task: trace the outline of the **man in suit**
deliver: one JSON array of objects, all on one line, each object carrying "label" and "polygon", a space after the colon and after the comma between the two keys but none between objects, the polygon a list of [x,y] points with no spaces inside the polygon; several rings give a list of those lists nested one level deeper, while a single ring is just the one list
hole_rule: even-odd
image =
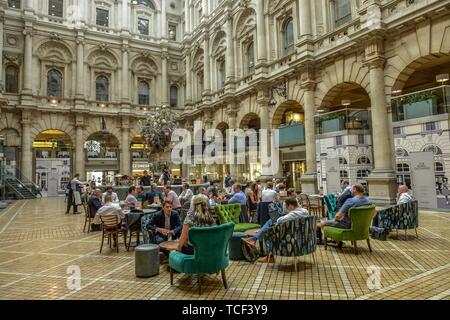
[{"label": "man in suit", "polygon": [[169,238],[174,239],[179,238],[182,228],[182,226],[178,212],[172,210],[172,202],[166,201],[163,205],[163,209],[152,217],[147,226],[147,230],[152,230],[153,234],[153,241],[156,245],[169,240]]},{"label": "man in suit", "polygon": [[89,211],[91,218],[94,218],[97,212],[102,206],[102,194],[101,190],[97,188],[94,193],[89,199],[88,201]]}]

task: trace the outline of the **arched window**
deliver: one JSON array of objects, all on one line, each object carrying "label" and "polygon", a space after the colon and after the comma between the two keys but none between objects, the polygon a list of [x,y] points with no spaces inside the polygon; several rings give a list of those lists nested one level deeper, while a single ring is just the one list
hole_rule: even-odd
[{"label": "arched window", "polygon": [[170,88],[170,107],[178,107],[178,87],[174,85],[173,84]]},{"label": "arched window", "polygon": [[101,75],[96,78],[96,100],[99,101],[109,101],[109,80],[106,76],[102,75]]},{"label": "arched window", "polygon": [[55,69],[53,69],[48,72],[47,77],[47,96],[52,97],[62,97],[62,76],[61,72]]},{"label": "arched window", "polygon": [[19,89],[19,71],[18,67],[14,66],[8,66],[5,71],[5,92],[10,93],[18,93]]},{"label": "arched window", "polygon": [[142,81],[139,81],[138,89],[139,103],[141,105],[149,105],[150,94],[150,90],[149,85],[146,81],[140,80]]},{"label": "arched window", "polygon": [[225,60],[223,59],[218,61],[218,88],[221,89],[224,87],[225,83],[225,79],[226,75],[225,70]]},{"label": "arched window", "polygon": [[64,0],[49,0],[48,9],[48,13],[50,16],[63,17]]},{"label": "arched window", "polygon": [[254,51],[254,43],[253,41],[248,45],[247,50],[247,72],[248,74],[252,74],[254,71],[255,60]]},{"label": "arched window", "polygon": [[348,178],[348,171],[344,170],[340,170],[340,177],[341,179],[345,179]]},{"label": "arched window", "polygon": [[150,9],[155,10],[155,7],[152,1],[150,0],[139,0],[137,1],[138,5],[143,5],[149,7]]},{"label": "arched window", "polygon": [[294,27],[293,20],[294,19],[290,18],[285,22],[283,29],[283,49],[284,49],[283,53],[286,54],[292,53],[294,49]]},{"label": "arched window", "polygon": [[423,150],[423,152],[433,152],[435,156],[436,155],[442,155],[442,149],[435,145],[428,145],[430,146],[426,146]]},{"label": "arched window", "polygon": [[357,163],[358,164],[362,165],[366,165],[370,164],[370,159],[366,156],[360,156],[362,157],[358,158]]},{"label": "arched window", "polygon": [[339,162],[341,165],[345,165],[349,163],[347,161],[346,158],[343,157],[339,157]]},{"label": "arched window", "polygon": [[409,155],[408,151],[403,148],[397,148],[395,152],[397,157],[408,157]]}]

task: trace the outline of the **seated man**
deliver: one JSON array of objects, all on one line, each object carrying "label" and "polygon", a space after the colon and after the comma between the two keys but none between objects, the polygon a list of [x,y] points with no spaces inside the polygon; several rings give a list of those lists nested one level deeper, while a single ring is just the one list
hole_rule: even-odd
[{"label": "seated man", "polygon": [[[254,237],[248,238],[244,238],[243,241],[248,245],[254,249],[256,249],[256,242],[264,237],[269,230],[271,228],[281,224],[296,220],[302,217],[308,217],[309,215],[308,211],[304,208],[300,208],[296,199],[289,198],[285,201],[288,213],[278,217],[275,221],[275,217],[269,219],[266,223],[257,233]],[[268,257],[263,257],[257,260],[260,262],[273,262],[273,260],[269,261]]]},{"label": "seated man", "polygon": [[100,216],[109,216],[114,215],[118,216],[119,225],[125,216],[124,212],[123,212],[121,207],[118,203],[114,203],[112,202],[112,198],[110,195],[106,195],[104,199],[105,203],[100,209],[98,209],[97,213],[94,219],[93,224],[101,224]]},{"label": "seated man", "polygon": [[336,201],[336,206],[335,210],[338,211],[346,201],[347,200],[351,198],[352,198],[352,188],[349,184],[349,181],[345,180],[343,182],[342,180],[341,186],[343,191],[342,192],[338,197]]},{"label": "seated man", "polygon": [[90,217],[93,218],[94,218],[98,210],[102,207],[102,203],[101,196],[102,194],[100,189],[95,189],[95,191],[93,195],[89,198],[88,202]]},{"label": "seated man", "polygon": [[146,198],[148,202],[148,205],[157,204],[161,204],[163,201],[161,193],[160,194],[157,190],[157,184],[152,182],[150,191],[146,193]]},{"label": "seated man", "polygon": [[136,188],[133,186],[132,185],[129,189],[129,192],[126,198],[125,202],[127,206],[131,209],[135,209],[136,208],[137,200],[135,196],[136,194]]},{"label": "seated man", "polygon": [[111,198],[113,203],[119,203],[120,201],[118,196],[117,193],[113,192],[113,188],[111,186],[107,187],[107,188],[105,193],[103,193],[102,198],[103,203],[105,203],[105,199],[106,195],[109,195]]},{"label": "seated man", "polygon": [[[326,226],[345,229],[351,229],[351,220],[348,214],[350,208],[356,207],[367,206],[372,204],[370,200],[365,196],[365,192],[364,187],[360,184],[355,184],[352,188],[352,193],[353,197],[347,200],[342,206],[339,211],[336,215],[334,219],[330,220],[325,219],[318,223],[317,227],[322,228]],[[342,247],[343,244],[340,240],[338,243],[338,247]]]},{"label": "seated man", "polygon": [[[296,190],[293,188],[289,188],[287,191],[287,197],[288,199],[292,199],[296,201],[299,207],[300,205],[298,202]],[[286,204],[286,201],[283,201],[283,210],[286,214],[289,211]]]},{"label": "seated man", "polygon": [[137,186],[136,189],[136,197],[137,201],[142,203],[143,202],[146,200],[146,196],[144,192],[143,187],[139,186]]},{"label": "seated man", "polygon": [[407,203],[413,200],[412,196],[409,194],[409,190],[407,186],[405,185],[401,185],[398,187],[397,200],[397,205]]},{"label": "seated man", "polygon": [[163,210],[153,215],[147,226],[147,230],[151,230],[153,233],[153,243],[158,244],[169,240],[169,235],[171,239],[175,239],[179,238],[182,226],[178,212],[172,210],[172,203],[169,201],[164,202]]},{"label": "seated man", "polygon": [[245,194],[242,190],[242,188],[240,184],[236,183],[233,185],[234,195],[228,200],[228,204],[232,204],[237,203],[241,205],[246,205],[247,203],[247,198]]},{"label": "seated man", "polygon": [[170,185],[165,185],[163,190],[164,194],[164,201],[167,202],[167,201],[171,203],[173,210],[175,210],[179,211],[181,208],[181,204],[177,194],[173,191]]},{"label": "seated man", "polygon": [[182,187],[182,191],[180,195],[179,196],[179,200],[182,206],[185,206],[185,203],[190,203],[194,195],[188,183],[184,183]]}]

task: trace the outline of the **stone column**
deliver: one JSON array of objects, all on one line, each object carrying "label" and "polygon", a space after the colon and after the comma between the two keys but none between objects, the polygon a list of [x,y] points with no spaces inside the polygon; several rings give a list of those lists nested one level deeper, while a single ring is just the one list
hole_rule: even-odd
[{"label": "stone column", "polygon": [[186,90],[185,96],[186,102],[185,100],[185,105],[188,106],[192,105],[192,82],[191,63],[191,59],[189,49],[186,53],[186,58],[185,56],[186,62],[185,68],[186,78],[186,85],[185,92]]},{"label": "stone column", "polygon": [[161,56],[162,62],[162,70],[161,89],[162,91],[161,96],[162,104],[164,105],[168,105],[169,103],[168,90],[168,61],[169,57],[167,51],[163,51]]},{"label": "stone column", "polygon": [[302,192],[310,194],[314,194],[318,192],[317,183],[317,175],[316,152],[316,145],[315,122],[314,117],[316,109],[314,101],[315,89],[315,81],[310,80],[303,83],[302,87],[304,91],[304,104],[305,126],[306,161],[306,173],[301,178]]},{"label": "stone column", "polygon": [[80,37],[78,37],[76,41],[77,45],[77,50],[76,81],[76,98],[79,99],[84,99],[85,92],[84,89],[84,39]]},{"label": "stone column", "polygon": [[83,181],[86,179],[85,166],[85,162],[84,141],[83,137],[84,125],[85,125],[84,120],[84,116],[81,114],[77,114],[75,124],[76,129],[75,146],[75,153],[74,174],[79,173],[81,177],[80,179]]},{"label": "stone column", "polygon": [[[262,163],[262,167],[261,178],[266,179],[273,178],[274,174],[275,169],[272,163],[273,159],[272,140],[272,130],[270,122],[269,101],[270,94],[269,93],[269,89],[265,88],[261,88],[258,93],[256,102],[258,106],[257,110],[258,109],[261,122],[261,129],[267,130],[267,135],[260,137],[260,143],[260,147],[263,153],[266,153],[267,157],[271,159],[269,164],[265,164],[263,159],[259,159]],[[261,143],[263,140],[267,140],[267,150],[262,150],[263,146]]]},{"label": "stone column", "polygon": [[210,96],[211,92],[211,70],[210,66],[211,66],[210,46],[209,35],[208,31],[205,31],[204,38],[204,43],[203,48],[204,46],[204,95],[209,96]]},{"label": "stone column", "polygon": [[256,5],[257,27],[257,42],[258,56],[257,54],[258,60],[258,64],[262,64],[266,63],[267,59],[266,46],[266,33],[265,28],[264,5],[264,0],[256,0]]},{"label": "stone column", "polygon": [[187,35],[191,33],[190,18],[190,13],[189,0],[185,0],[185,13],[184,11],[185,19],[185,35]]},{"label": "stone column", "polygon": [[32,159],[33,159],[32,154],[32,144],[33,140],[31,136],[32,112],[27,110],[22,110],[22,122],[21,120],[22,127],[22,147],[21,166],[21,170],[23,175],[30,180],[34,181],[32,174],[32,166],[33,168]]},{"label": "stone column", "polygon": [[[224,150],[231,175],[234,179],[237,179],[239,174],[239,165],[235,164],[236,163],[236,159],[234,151],[234,150],[230,148],[232,147],[229,143],[229,141],[227,141],[227,150]],[[237,120],[237,108],[236,108],[233,104],[229,105],[226,111],[226,114],[228,118],[228,124],[230,132],[229,134],[231,134],[231,130],[233,130],[238,129]],[[233,164],[231,164],[231,157],[234,157]],[[228,153],[228,151],[229,150],[232,152]],[[227,139],[229,138],[227,135]]]},{"label": "stone column", "polygon": [[301,40],[304,40],[310,38],[312,34],[311,15],[311,0],[299,0],[299,10],[300,30]]},{"label": "stone column", "polygon": [[226,81],[229,82],[233,82],[234,80],[234,55],[233,34],[233,19],[231,14],[228,14],[226,20],[226,41],[227,45],[226,52]]},{"label": "stone column", "polygon": [[131,175],[130,151],[129,128],[130,124],[129,123],[129,119],[126,117],[122,117],[122,124],[121,131],[122,137],[121,151],[120,168],[121,174],[126,175]]},{"label": "stone column", "polygon": [[128,31],[130,26],[128,21],[129,19],[130,10],[129,12],[128,1],[126,0],[122,0],[121,13],[121,30],[126,31]]},{"label": "stone column", "polygon": [[33,33],[32,28],[27,28],[22,32],[25,36],[24,61],[24,65],[23,86],[22,95],[27,96],[31,96],[33,92],[32,91],[32,82],[33,84],[32,77],[33,79],[32,64],[33,38]]},{"label": "stone column", "polygon": [[195,24],[194,7],[191,3],[190,5],[190,11],[189,9],[190,17],[190,28],[191,32],[194,30]]},{"label": "stone column", "polygon": [[168,38],[167,37],[167,24],[168,26],[167,20],[166,5],[166,1],[162,1],[161,10],[161,37],[164,39]]},{"label": "stone column", "polygon": [[129,48],[127,43],[124,43],[122,47],[122,90],[121,95],[122,99],[121,99],[123,103],[130,103],[129,84],[130,81],[129,76]]},{"label": "stone column", "polygon": [[[2,97],[3,89],[4,91],[3,82],[3,74],[2,70],[3,66],[3,36],[0,36],[0,98]],[[4,24],[4,20],[2,8],[0,8],[0,14],[2,14],[0,17],[0,35],[3,35]]]},{"label": "stone column", "polygon": [[[372,130],[374,169],[368,179],[370,198],[376,203],[388,205],[395,203],[396,193],[396,177],[394,167],[393,150],[391,149],[392,131],[388,117],[384,79],[384,70],[385,58],[378,56],[368,61],[370,72],[369,76],[370,82],[371,113],[372,117]],[[383,44],[380,39],[379,45]]]}]

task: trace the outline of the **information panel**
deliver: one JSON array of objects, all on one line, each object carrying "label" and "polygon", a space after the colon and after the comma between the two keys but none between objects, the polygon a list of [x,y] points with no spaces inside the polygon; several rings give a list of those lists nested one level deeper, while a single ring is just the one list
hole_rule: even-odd
[{"label": "information panel", "polygon": [[437,202],[436,183],[434,163],[434,154],[431,152],[411,152],[410,154],[412,174],[412,189],[414,198],[418,200],[419,207],[424,208],[436,209],[438,207]]},{"label": "information panel", "polygon": [[339,163],[339,159],[337,158],[333,158],[335,159],[327,159],[326,162],[326,192],[328,193],[332,193],[341,192],[340,179]]}]

